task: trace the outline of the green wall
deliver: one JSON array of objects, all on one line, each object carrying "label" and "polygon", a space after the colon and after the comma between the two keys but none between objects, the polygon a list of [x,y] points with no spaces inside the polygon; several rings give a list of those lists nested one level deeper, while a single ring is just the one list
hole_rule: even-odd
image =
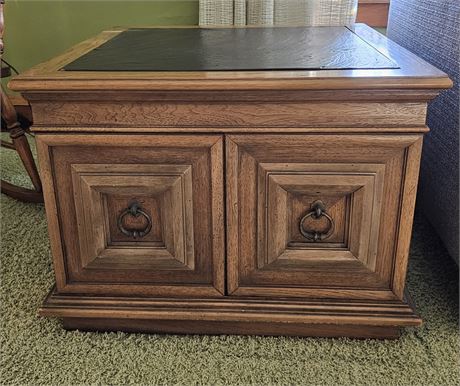
[{"label": "green wall", "polygon": [[179,25],[192,25],[198,23],[198,0],[166,0],[162,1],[154,0],[147,1],[129,0],[78,0],[7,0],[5,7],[5,30],[4,34],[5,48],[4,58],[19,70],[23,71],[60,53],[77,43],[90,37],[105,29],[117,26]]}]

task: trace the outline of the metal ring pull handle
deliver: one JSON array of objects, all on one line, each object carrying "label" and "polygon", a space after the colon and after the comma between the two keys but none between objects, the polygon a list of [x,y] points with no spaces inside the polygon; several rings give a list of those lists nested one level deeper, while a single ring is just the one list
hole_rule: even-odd
[{"label": "metal ring pull handle", "polygon": [[[130,204],[128,208],[126,209],[119,215],[117,223],[119,229],[124,235],[135,238],[139,237],[143,237],[149,233],[152,227],[152,221],[150,217],[146,212],[141,209],[140,205],[136,200]],[[136,218],[142,216],[148,221],[144,229],[128,229],[123,226],[124,218],[129,215]]]},{"label": "metal ring pull handle", "polygon": [[[299,229],[302,236],[309,240],[316,242],[325,240],[333,234],[335,226],[333,219],[326,212],[324,203],[321,201],[315,201],[311,207],[311,211],[308,213],[300,220]],[[319,219],[324,216],[328,221],[329,225],[328,229],[324,232],[320,232],[308,230],[304,227],[304,222],[310,217],[314,219]]]}]

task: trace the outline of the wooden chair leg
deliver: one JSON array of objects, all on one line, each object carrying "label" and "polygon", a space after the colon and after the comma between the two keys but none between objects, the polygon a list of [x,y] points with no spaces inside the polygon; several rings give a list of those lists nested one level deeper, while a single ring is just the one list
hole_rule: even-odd
[{"label": "wooden chair leg", "polygon": [[42,203],[43,199],[42,187],[40,179],[29,144],[24,131],[18,123],[10,127],[10,135],[15,149],[18,153],[35,189],[35,190],[20,187],[3,180],[1,182],[1,192],[20,201]]},{"label": "wooden chair leg", "polygon": [[1,99],[2,117],[6,124],[6,128],[9,132],[13,143],[6,146],[9,148],[13,148],[17,151],[22,162],[28,174],[35,189],[28,189],[16,186],[6,181],[1,180],[1,192],[12,197],[22,201],[35,202],[43,202],[42,185],[28,141],[25,135],[25,131],[21,126],[15,108],[1,89]]},{"label": "wooden chair leg", "polygon": [[29,144],[24,131],[20,126],[19,126],[10,130],[10,137],[12,140],[13,144],[21,159],[35,189],[38,193],[42,191],[42,187],[41,182]]},{"label": "wooden chair leg", "polygon": [[14,150],[16,150],[14,144],[10,142],[2,140],[0,142],[0,146],[3,147]]},{"label": "wooden chair leg", "polygon": [[4,194],[17,200],[25,202],[42,203],[44,202],[42,192],[38,192],[34,190],[21,187],[12,184],[6,181],[2,180],[0,181],[1,187],[1,192]]}]

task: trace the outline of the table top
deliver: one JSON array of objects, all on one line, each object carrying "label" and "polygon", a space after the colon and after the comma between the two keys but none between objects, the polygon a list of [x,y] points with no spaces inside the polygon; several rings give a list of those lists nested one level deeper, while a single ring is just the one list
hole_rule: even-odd
[{"label": "table top", "polygon": [[129,29],[123,28],[106,31],[73,47],[67,52],[24,72],[10,81],[9,85],[12,90],[28,93],[71,91],[118,91],[247,90],[321,90],[430,89],[437,90],[450,87],[452,83],[447,75],[364,24],[356,24],[351,27],[313,27],[237,28],[159,27]]},{"label": "table top", "polygon": [[233,28],[211,29],[207,28],[193,29],[176,28],[166,29],[131,29],[122,32],[96,48],[63,67],[64,71],[235,71],[288,70],[373,69],[398,68],[397,64],[370,45],[347,27],[301,27],[287,28]]}]

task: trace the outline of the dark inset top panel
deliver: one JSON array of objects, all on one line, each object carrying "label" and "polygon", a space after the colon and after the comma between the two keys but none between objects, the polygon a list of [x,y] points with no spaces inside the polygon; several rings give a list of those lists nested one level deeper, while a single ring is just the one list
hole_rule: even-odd
[{"label": "dark inset top panel", "polygon": [[202,71],[299,70],[392,69],[399,68],[397,64],[382,54],[347,28],[343,27],[283,27],[279,28],[266,28],[206,29],[202,28],[138,29],[126,30],[100,46],[77,59],[64,67],[65,71]]}]

